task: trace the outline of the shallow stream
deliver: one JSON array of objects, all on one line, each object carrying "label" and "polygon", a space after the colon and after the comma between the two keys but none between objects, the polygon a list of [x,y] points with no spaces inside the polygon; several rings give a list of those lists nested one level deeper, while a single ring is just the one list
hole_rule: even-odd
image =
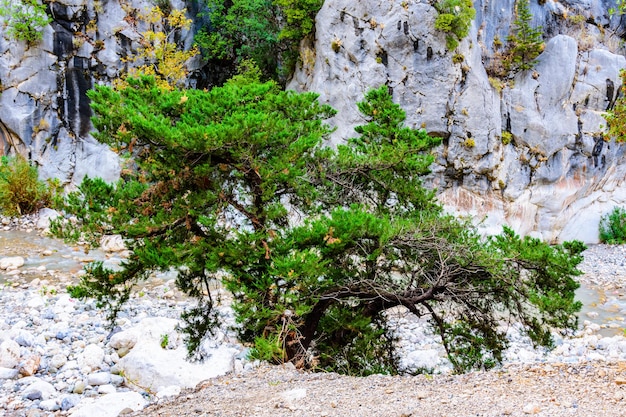
[{"label": "shallow stream", "polygon": [[[25,260],[25,264],[20,270],[19,278],[21,282],[43,277],[51,281],[57,276],[69,277],[70,282],[77,282],[79,273],[87,263],[97,260],[103,261],[107,267],[115,267],[122,260],[118,255],[106,253],[99,249],[86,250],[85,246],[75,245],[68,245],[59,239],[40,236],[37,232],[15,231],[0,231],[0,258],[14,256],[22,256]],[[584,304],[580,314],[580,324],[587,320],[600,326],[599,333],[605,336],[610,336],[623,333],[626,328],[626,288],[615,286],[604,288],[583,283],[577,293],[577,298]],[[17,280],[14,272],[0,270],[0,285],[9,285]],[[157,285],[173,278],[173,274],[158,274],[153,283]]]}]

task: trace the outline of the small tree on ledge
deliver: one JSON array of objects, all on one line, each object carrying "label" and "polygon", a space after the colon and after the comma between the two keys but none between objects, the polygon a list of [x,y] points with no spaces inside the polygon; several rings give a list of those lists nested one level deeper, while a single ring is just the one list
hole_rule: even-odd
[{"label": "small tree on ledge", "polygon": [[510,34],[507,39],[508,43],[510,59],[509,69],[524,71],[531,69],[536,65],[537,61],[536,59],[543,50],[544,46],[541,27],[533,28],[531,24],[533,16],[529,9],[529,0],[517,0],[516,5],[516,17]]},{"label": "small tree on ledge", "polygon": [[[280,91],[274,83],[260,83],[256,71],[249,71],[210,91],[158,89],[152,79],[129,80],[129,88],[117,91],[101,86],[91,93],[98,139],[121,151],[138,166],[115,186],[88,179],[68,201],[66,211],[75,213],[90,236],[106,233],[122,233],[133,252],[120,271],[107,270],[100,264],[92,265],[78,287],[71,288],[72,295],[95,297],[115,315],[135,284],[146,278],[151,270],[178,269],[177,287],[198,300],[197,306],[184,314],[186,336],[192,351],[219,321],[211,289],[219,279],[233,295],[240,339],[249,344],[255,357],[278,363],[291,362],[299,367],[330,370],[354,374],[398,371],[393,336],[386,317],[400,308],[429,321],[442,340],[456,371],[497,364],[507,343],[501,322],[520,322],[536,345],[550,346],[552,327],[575,328],[579,303],[574,301],[576,267],[584,246],[577,242],[551,247],[536,239],[520,238],[507,228],[502,235],[487,239],[479,237],[471,225],[444,214],[432,193],[420,184],[434,157],[428,151],[440,141],[403,125],[405,115],[384,87],[370,91],[358,106],[366,121],[354,137],[333,151],[322,142],[332,130],[322,121],[335,113],[330,107],[318,103],[316,94]],[[57,232],[68,231],[59,223]]]}]

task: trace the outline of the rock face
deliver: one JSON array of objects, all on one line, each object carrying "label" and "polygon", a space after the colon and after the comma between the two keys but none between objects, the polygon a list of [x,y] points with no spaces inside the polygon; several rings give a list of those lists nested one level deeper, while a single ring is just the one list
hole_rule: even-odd
[{"label": "rock face", "polygon": [[[615,2],[562,1],[532,2],[533,24],[543,26],[546,44],[534,70],[517,73],[503,83],[489,77],[486,69],[494,58],[494,38],[506,39],[513,17],[514,1],[474,1],[477,14],[470,34],[454,52],[446,51],[445,35],[433,30],[437,12],[427,0],[411,0],[402,2],[327,0],[317,17],[315,41],[303,42],[301,56],[305,58],[288,86],[293,89],[320,92],[320,100],[339,110],[332,122],[337,128],[333,137],[335,142],[354,135],[354,126],[365,123],[355,106],[370,88],[387,85],[407,114],[407,124],[443,138],[429,183],[438,189],[440,200],[452,211],[469,215],[489,233],[498,233],[506,223],[522,234],[531,234],[549,241],[579,239],[590,243],[598,241],[598,224],[601,216],[626,202],[626,145],[603,141],[602,112],[614,103],[621,84],[619,72],[626,64],[619,38],[624,35],[623,18],[608,15]],[[511,141],[503,140],[503,132],[510,133]]]},{"label": "rock face", "polygon": [[[86,92],[98,83],[109,83],[123,72],[128,65],[123,59],[138,49],[141,32],[147,30],[137,16],[153,7],[155,3],[148,0],[106,0],[100,1],[70,0],[46,1],[52,22],[44,28],[42,41],[33,45],[8,39],[4,29],[0,29],[3,35],[0,40],[0,155],[20,153],[39,165],[41,178],[58,178],[64,183],[79,183],[85,175],[101,177],[111,182],[119,178],[120,165],[117,155],[91,137],[91,112]],[[174,8],[181,9],[185,7],[184,1],[173,0],[169,3]],[[190,32],[184,42],[191,42],[192,37]]]},{"label": "rock face", "polygon": [[[429,0],[387,1],[375,0],[326,0],[316,19],[316,36],[302,44],[302,62],[288,87],[317,92],[340,113],[331,121],[336,127],[334,142],[353,136],[353,127],[364,122],[355,105],[368,89],[386,84],[407,114],[407,124],[443,138],[429,183],[438,189],[441,201],[452,211],[470,215],[490,233],[499,232],[503,223],[523,234],[535,235],[552,242],[575,238],[588,242],[596,242],[599,218],[615,206],[625,204],[626,146],[602,141],[602,112],[613,104],[620,90],[619,70],[626,67],[622,38],[626,35],[625,18],[607,12],[617,1],[560,0],[530,3],[535,25],[543,26],[546,44],[536,68],[502,80],[490,79],[486,70],[494,61],[494,44],[507,38],[514,16],[514,0],[474,1],[477,14],[470,34],[453,53],[446,50],[445,35],[434,30],[437,13]],[[63,183],[79,183],[84,175],[99,176],[111,181],[119,177],[120,165],[116,155],[90,136],[90,108],[86,92],[96,84],[112,82],[130,64],[122,59],[139,49],[143,27],[137,15],[153,6],[151,0],[45,0],[53,20],[44,30],[42,42],[32,45],[0,37],[0,154],[21,153],[39,165],[41,178],[59,177]],[[186,6],[185,0],[171,0],[168,5],[179,10]],[[181,37],[186,46],[192,43],[193,29]]]}]

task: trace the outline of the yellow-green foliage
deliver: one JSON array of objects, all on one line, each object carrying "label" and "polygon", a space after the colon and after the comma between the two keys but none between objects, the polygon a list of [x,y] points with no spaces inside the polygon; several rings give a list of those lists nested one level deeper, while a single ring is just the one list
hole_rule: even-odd
[{"label": "yellow-green foliage", "polygon": [[182,86],[187,78],[188,70],[185,65],[187,61],[199,53],[196,47],[186,51],[181,49],[172,39],[177,31],[186,30],[190,28],[192,21],[185,17],[186,10],[172,10],[167,17],[159,7],[155,6],[145,13],[140,15],[139,19],[144,21],[153,27],[162,29],[149,30],[142,33],[141,48],[136,55],[126,58],[126,61],[139,65],[129,70],[127,74],[115,83],[116,88],[123,88],[128,85],[126,81],[127,77],[136,77],[142,75],[154,76],[159,87],[166,90],[170,90],[178,86]]},{"label": "yellow-green foliage", "polygon": [[32,165],[21,156],[15,157],[2,157],[0,161],[0,211],[5,215],[12,216],[32,213],[43,207],[51,202],[53,191],[43,182],[38,180],[38,172],[36,167]]},{"label": "yellow-green foliage", "polygon": [[464,143],[463,143],[465,147],[470,148],[476,147],[475,146],[476,144],[474,139],[470,138],[466,138],[468,139],[465,139]]},{"label": "yellow-green foliage", "polygon": [[605,140],[610,140],[611,138],[615,138],[617,142],[626,142],[626,100],[623,95],[626,91],[626,74],[626,70],[622,70],[620,74],[622,81],[622,85],[621,87],[622,93],[617,100],[613,108],[607,111],[604,115],[608,125],[608,131]]},{"label": "yellow-green foliage", "polygon": [[504,145],[507,145],[511,143],[512,139],[512,133],[507,131],[502,131],[501,136],[501,140]]}]

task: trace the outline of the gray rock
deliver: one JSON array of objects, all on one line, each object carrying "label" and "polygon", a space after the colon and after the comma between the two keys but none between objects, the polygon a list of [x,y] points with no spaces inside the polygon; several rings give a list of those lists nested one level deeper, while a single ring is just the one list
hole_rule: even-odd
[{"label": "gray rock", "polygon": [[[429,2],[387,3],[375,1],[326,0],[317,17],[315,44],[302,43],[302,56],[313,57],[298,68],[287,87],[299,91],[314,91],[320,94],[320,101],[334,107],[339,113],[328,122],[336,128],[331,141],[336,143],[355,135],[353,127],[364,122],[355,106],[367,90],[386,84],[393,92],[394,101],[402,106],[407,115],[406,124],[415,128],[424,127],[429,134],[444,138],[427,184],[437,188],[440,199],[448,210],[475,218],[484,233],[499,233],[503,224],[511,225],[519,234],[536,236],[550,242],[577,239],[590,243],[598,242],[597,228],[600,217],[614,206],[626,203],[626,190],[619,185],[626,174],[626,149],[611,142],[598,148],[605,122],[601,115],[614,98],[620,84],[619,71],[626,66],[626,58],[607,37],[597,36],[591,44],[579,45],[583,37],[558,35],[548,39],[534,71],[517,72],[514,80],[500,90],[488,76],[485,66],[491,62],[494,38],[506,39],[513,19],[513,4],[494,6],[480,0],[473,3],[479,12],[470,34],[453,53],[445,50],[445,36],[432,30],[437,13]],[[554,20],[550,7],[533,7],[534,22],[550,23],[550,33],[565,33]],[[597,5],[595,19],[610,21],[606,7]],[[514,138],[510,144],[502,143],[502,131],[510,131]],[[453,54],[463,59],[461,64],[452,64]],[[569,2],[587,10],[588,3]],[[466,147],[465,140],[471,137],[475,145]],[[590,25],[580,31],[594,31],[596,27]]]},{"label": "gray rock", "polygon": [[79,403],[81,399],[79,395],[69,395],[62,398],[60,406],[62,411],[67,411],[74,407]]},{"label": "gray rock", "polygon": [[0,380],[7,379],[13,379],[17,377],[18,375],[18,370],[13,368],[8,368],[0,367]]}]

